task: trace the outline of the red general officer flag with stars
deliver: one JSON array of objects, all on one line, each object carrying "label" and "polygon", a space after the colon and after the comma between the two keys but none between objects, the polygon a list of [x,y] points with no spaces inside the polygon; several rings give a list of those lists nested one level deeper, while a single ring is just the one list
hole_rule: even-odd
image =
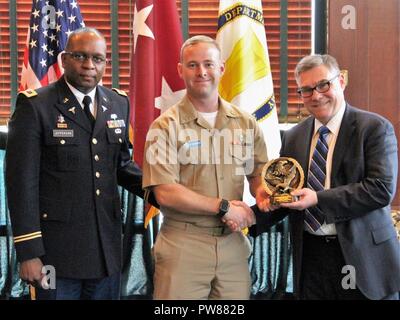
[{"label": "red general officer flag with stars", "polygon": [[175,1],[169,0],[162,1],[148,0],[136,0],[134,7],[133,40],[130,89],[131,107],[131,123],[134,134],[134,159],[141,167],[142,163],[145,140],[148,129],[153,120],[162,112],[179,101],[185,93],[184,84],[177,72],[177,63],[179,62],[180,48],[182,44],[182,36],[179,18]]},{"label": "red general officer flag with stars", "polygon": [[60,59],[60,54],[65,48],[68,36],[76,29],[84,27],[83,21],[78,4],[76,0],[51,0],[47,1],[41,0],[33,0],[32,8],[25,49],[21,77],[20,90],[31,89],[35,89],[55,81],[62,76],[63,71]]}]

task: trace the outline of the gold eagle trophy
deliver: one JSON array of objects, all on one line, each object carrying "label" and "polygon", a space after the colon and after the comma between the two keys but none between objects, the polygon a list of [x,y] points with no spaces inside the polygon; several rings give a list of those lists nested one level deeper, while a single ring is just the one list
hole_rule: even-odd
[{"label": "gold eagle trophy", "polygon": [[264,165],[261,176],[264,189],[270,196],[271,204],[276,205],[283,203],[288,203],[296,201],[297,197],[291,195],[292,191],[302,188],[304,183],[304,173],[302,168],[298,162],[294,159],[289,157],[279,157],[281,158],[273,159]]}]

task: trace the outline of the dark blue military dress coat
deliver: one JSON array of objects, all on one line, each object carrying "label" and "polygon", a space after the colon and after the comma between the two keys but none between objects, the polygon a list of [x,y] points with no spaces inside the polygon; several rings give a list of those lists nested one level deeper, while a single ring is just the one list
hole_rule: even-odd
[{"label": "dark blue military dress coat", "polygon": [[98,85],[96,94],[97,104],[97,116],[94,130],[80,105],[62,77],[58,82],[34,91],[29,89],[18,96],[16,109],[9,123],[9,133],[6,157],[6,179],[8,200],[18,260],[22,261],[40,256],[44,263],[55,267],[57,277],[77,278],[78,279],[103,277],[121,271],[121,217],[120,202],[117,184],[121,184],[130,191],[143,197],[141,185],[142,171],[130,160],[128,134],[129,120],[129,103],[126,94],[119,90],[113,91]]}]

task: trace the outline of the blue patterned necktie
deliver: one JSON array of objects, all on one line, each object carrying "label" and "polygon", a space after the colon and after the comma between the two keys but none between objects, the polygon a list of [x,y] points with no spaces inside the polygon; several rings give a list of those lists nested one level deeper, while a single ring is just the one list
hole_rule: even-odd
[{"label": "blue patterned necktie", "polygon": [[[326,141],[326,137],[330,131],[327,127],[323,126],[319,128],[319,137],[312,157],[310,166],[308,174],[307,187],[315,191],[324,190],[326,174],[326,163],[328,151],[328,145]],[[308,228],[315,232],[320,228],[324,221],[324,215],[318,206],[314,206],[309,208],[305,210],[305,222]]]}]

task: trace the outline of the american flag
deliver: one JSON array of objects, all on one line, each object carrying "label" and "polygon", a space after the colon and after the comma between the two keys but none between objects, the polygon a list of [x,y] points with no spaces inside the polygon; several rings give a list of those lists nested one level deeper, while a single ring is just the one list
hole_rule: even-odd
[{"label": "american flag", "polygon": [[84,27],[84,23],[76,0],[51,0],[47,1],[41,0],[33,0],[30,22],[24,55],[21,77],[20,90],[24,90],[28,88],[33,89],[46,85],[57,80],[63,73],[63,71],[59,55],[65,48],[66,42],[69,35],[76,29]]}]

